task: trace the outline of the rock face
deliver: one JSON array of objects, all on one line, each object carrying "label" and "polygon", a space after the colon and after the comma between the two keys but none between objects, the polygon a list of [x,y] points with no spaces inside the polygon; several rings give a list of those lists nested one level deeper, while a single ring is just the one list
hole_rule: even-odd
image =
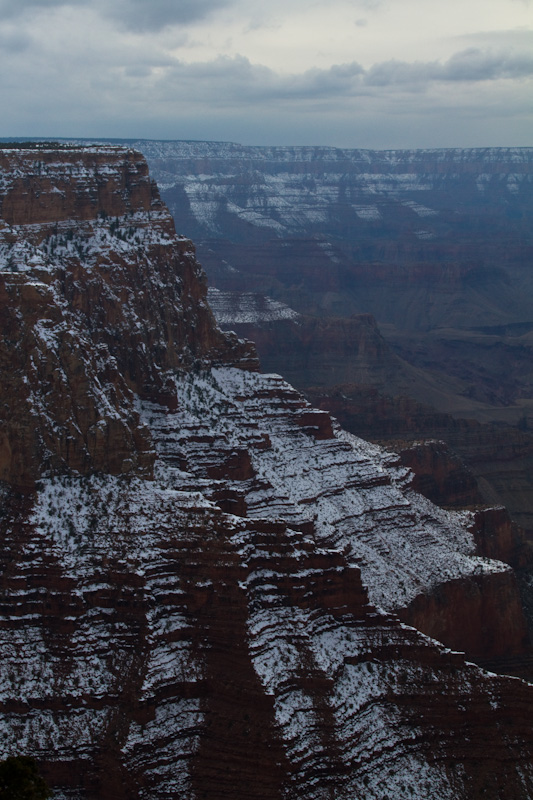
[{"label": "rock face", "polygon": [[[394,417],[405,398],[461,419],[531,428],[533,401],[531,367],[531,261],[533,249],[530,220],[533,209],[533,150],[506,148],[400,151],[343,150],[332,148],[260,148],[222,142],[136,142],[146,156],[179,227],[197,240],[200,256],[212,285],[225,295],[215,303],[221,324],[255,340],[263,367],[280,373],[301,390],[319,386],[328,395],[335,385],[356,384],[365,390],[377,389],[382,406],[389,397],[398,400]],[[478,489],[489,503],[506,503],[517,522],[533,533],[533,491],[531,457],[502,459],[501,432],[489,430],[484,440],[496,437],[491,456],[485,443],[468,462],[478,478]],[[246,296],[262,296],[288,307],[284,316],[268,317],[255,301],[255,319]],[[379,328],[370,341],[367,317],[354,320],[353,315],[372,314]],[[435,438],[431,429],[421,429],[417,438]],[[410,420],[406,420],[399,437],[406,438]],[[301,315],[298,320],[287,318],[290,311]]]},{"label": "rock face", "polygon": [[[530,276],[533,149],[527,148],[380,151],[303,147],[262,148],[212,142],[137,141],[134,145],[144,152],[179,227],[197,240],[199,253],[213,288],[213,307],[221,325],[256,341],[263,368],[279,372],[305,393],[311,387],[323,388],[326,395],[349,382],[357,393],[377,390],[382,410],[394,400],[392,423],[402,438],[408,438],[411,420],[401,421],[398,411],[408,401],[432,406],[432,412],[527,429],[532,427]],[[486,502],[506,504],[516,522],[533,534],[533,458],[507,455],[506,436],[513,438],[517,432],[509,427],[506,434],[492,428],[485,431],[484,444],[467,459]],[[436,434],[422,427],[416,438],[434,438]],[[370,337],[369,312],[377,322]]]},{"label": "rock face", "polygon": [[[2,403],[3,456],[0,601],[0,757],[19,752],[37,757],[57,800],[252,798],[263,800],[400,798],[525,800],[533,794],[532,686],[486,672],[397,618],[398,614],[417,613],[420,595],[436,605],[440,591],[460,620],[466,591],[483,599],[468,606],[468,622],[438,628],[452,637],[496,642],[488,655],[522,654],[527,634],[511,567],[493,558],[511,542],[503,527],[483,525],[473,513],[444,511],[413,491],[411,474],[392,454],[342,431],[326,412],[314,409],[279,376],[258,374],[251,345],[218,331],[204,301],[205,287],[189,241],[177,238],[138,155],[114,149],[4,152],[5,207],[18,215],[3,226]],[[87,195],[98,196],[101,175],[119,192],[126,209],[110,221],[98,205],[76,211],[77,189],[65,186],[69,171],[83,179]],[[50,206],[59,230],[48,238],[44,193],[56,187],[71,199],[72,206]],[[42,191],[28,190],[28,223],[22,214],[21,187],[34,187],[46,161],[48,172]],[[499,592],[513,612],[513,619],[494,613]],[[90,427],[93,421],[108,437],[97,447]]]},{"label": "rock face", "polygon": [[[437,412],[434,408],[414,401],[406,395],[394,396],[382,393],[374,386],[345,384],[329,389],[309,387],[305,394],[315,406],[332,412],[343,427],[359,436],[384,443],[395,451],[408,453],[411,448],[410,442],[419,442],[422,437],[431,442],[437,440],[445,443],[448,454],[443,464],[435,460],[421,469],[429,480],[416,485],[424,494],[434,480],[429,473],[434,468],[445,473],[451,468],[450,457],[455,463],[455,472],[458,468],[458,455],[467,467],[467,475],[463,473],[460,486],[453,490],[442,485],[438,493],[432,492],[428,495],[433,501],[455,506],[459,505],[461,492],[466,490],[465,500],[468,505],[479,502],[471,492],[471,475],[476,477],[477,493],[485,504],[504,505],[512,512],[513,519],[527,531],[530,538],[533,532],[533,507],[532,503],[533,437],[530,431],[495,423],[483,423],[470,419],[457,419],[450,415]],[[411,457],[408,465],[418,471],[417,460]],[[434,446],[426,445],[423,449],[436,455]],[[439,459],[442,463],[442,448]]]},{"label": "rock face", "polygon": [[413,488],[438,505],[462,508],[469,506],[483,504],[483,499],[478,489],[474,474],[466,468],[463,461],[442,441],[427,440],[422,442],[407,443],[403,446],[396,444],[399,451],[401,463],[411,469],[414,473]]},{"label": "rock face", "polygon": [[[533,207],[533,148],[511,148],[399,151],[343,150],[332,148],[262,148],[204,142],[138,142],[174,215],[197,240],[207,243],[200,251],[216,286],[222,289],[273,292],[299,312],[343,316],[364,312],[372,313],[380,324],[393,324],[400,330],[467,328],[494,335],[489,326],[523,323],[531,317],[526,297],[519,294],[529,279],[527,266],[533,243],[528,219]],[[206,250],[208,241],[217,242],[211,254]]]},{"label": "rock face", "polygon": [[153,461],[147,430],[140,426],[133,395],[165,398],[167,371],[203,358],[228,358],[253,361],[254,355],[216,330],[205,302],[205,288],[190,241],[176,238],[173,225],[139,153],[105,149],[99,150],[0,150],[0,167],[2,176],[0,254],[6,266],[0,277],[0,306],[1,318],[0,367],[5,377],[0,388],[0,400],[8,410],[0,434],[0,479],[22,487],[28,487],[43,470],[68,467],[84,474],[99,470],[119,474],[130,471],[150,472]]}]

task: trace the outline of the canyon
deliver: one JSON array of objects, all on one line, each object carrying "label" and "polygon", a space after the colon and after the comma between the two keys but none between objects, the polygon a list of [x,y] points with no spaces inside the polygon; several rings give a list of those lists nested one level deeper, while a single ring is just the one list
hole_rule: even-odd
[{"label": "canyon", "polygon": [[[376,798],[526,800],[533,792],[532,685],[505,672],[531,678],[532,562],[528,542],[501,508],[444,509],[418,493],[424,473],[436,500],[455,491],[458,506],[479,504],[476,481],[464,482],[463,466],[448,455],[449,472],[439,473],[432,462],[439,448],[404,447],[401,456],[349,433],[323,408],[316,408],[279,375],[261,372],[253,344],[218,327],[207,300],[207,283],[190,240],[179,234],[141,155],[130,147],[42,145],[0,148],[0,527],[2,535],[0,593],[0,756],[19,754],[35,757],[57,800],[205,798]],[[380,338],[369,315],[355,319],[346,330],[364,329],[370,353]],[[295,322],[283,299],[258,300],[264,312]],[[479,423],[471,420],[474,447]]]},{"label": "canyon", "polygon": [[220,325],[256,342],[263,370],[280,373],[316,404],[333,412],[349,431],[399,450],[402,442],[438,438],[466,463],[475,476],[483,502],[507,506],[514,520],[533,537],[533,479],[531,301],[533,148],[499,148],[377,151],[320,147],[249,147],[229,142],[131,141],[144,154],[179,230],[194,238],[211,287],[209,298]]}]

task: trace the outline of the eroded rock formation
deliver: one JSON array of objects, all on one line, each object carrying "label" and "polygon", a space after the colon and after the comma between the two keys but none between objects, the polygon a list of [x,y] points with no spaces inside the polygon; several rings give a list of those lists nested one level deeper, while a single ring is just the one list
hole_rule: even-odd
[{"label": "eroded rock formation", "polygon": [[26,487],[42,472],[63,465],[83,474],[102,470],[116,475],[129,471],[150,473],[153,460],[147,430],[139,426],[133,394],[164,398],[169,390],[165,382],[168,369],[201,362],[204,357],[226,359],[233,347],[231,358],[254,364],[255,355],[219,332],[205,303],[205,283],[196,262],[191,241],[176,238],[173,223],[149,177],[145,161],[138,153],[113,149],[89,150],[0,150],[2,178],[0,249],[6,267],[0,277],[0,310],[2,322],[0,400],[6,408],[0,438],[0,480]]},{"label": "eroded rock formation", "polygon": [[[397,618],[421,593],[433,598],[458,583],[487,594],[496,583],[511,604],[517,602],[511,567],[494,559],[495,547],[479,550],[484,533],[473,513],[440,510],[412,490],[410,473],[393,455],[342,431],[325,412],[314,409],[278,376],[259,374],[251,345],[218,331],[205,302],[205,287],[189,241],[177,238],[139,157],[127,151],[84,149],[54,151],[4,152],[2,179],[5,212],[14,215],[2,228],[2,436],[0,627],[0,755],[20,752],[37,757],[57,800],[248,798],[270,800],[335,797],[526,800],[533,792],[532,687],[521,681],[489,674]],[[512,620],[490,614],[489,602],[469,607],[472,632],[487,631],[510,652],[519,652],[525,633],[519,608]],[[102,178],[113,218],[95,199],[76,205],[77,192],[98,198]],[[70,200],[55,198],[47,221],[45,196],[56,188]],[[81,182],[69,189],[70,172]]]},{"label": "eroded rock formation", "polygon": [[[178,225],[194,237],[211,285],[221,292],[215,308],[222,325],[254,340],[266,370],[279,372],[303,392],[312,386],[322,388],[326,396],[342,385],[357,383],[361,391],[377,390],[382,408],[392,398],[396,403],[390,425],[401,424],[400,437],[406,439],[411,419],[401,420],[401,406],[417,401],[459,419],[532,428],[531,331],[531,261],[533,244],[530,221],[533,208],[533,149],[525,148],[372,151],[314,147],[247,147],[231,143],[139,141]],[[511,456],[505,440],[517,436],[515,426],[501,432],[491,427],[469,465],[478,477],[478,487],[487,502],[506,504],[517,523],[533,532],[533,459]],[[352,316],[371,313],[379,326],[372,336],[364,317],[354,320]],[[429,428],[419,429],[417,438],[442,438],[455,445]],[[279,306],[265,313],[265,306],[273,302]]]}]

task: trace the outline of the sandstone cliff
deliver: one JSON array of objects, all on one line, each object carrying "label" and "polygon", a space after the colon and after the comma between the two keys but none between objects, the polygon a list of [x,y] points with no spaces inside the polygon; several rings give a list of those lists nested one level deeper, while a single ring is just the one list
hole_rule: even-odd
[{"label": "sandstone cliff", "polygon": [[134,405],[134,395],[165,398],[168,370],[199,363],[209,354],[209,360],[255,362],[252,351],[217,331],[205,302],[205,286],[190,241],[175,237],[173,222],[150,179],[144,158],[132,151],[85,149],[0,150],[1,198],[0,255],[6,265],[0,277],[0,308],[3,335],[0,345],[0,366],[3,376],[0,398],[6,410],[0,434],[0,480],[29,487],[38,475],[64,467],[84,474],[101,470],[115,474],[138,470],[149,475],[153,461],[147,429],[141,426]]},{"label": "sandstone cliff", "polygon": [[[473,514],[444,511],[412,491],[410,474],[393,455],[342,431],[326,413],[314,409],[278,376],[258,374],[251,346],[217,330],[204,299],[205,287],[189,241],[177,238],[138,155],[117,149],[3,153],[2,303],[2,484],[0,614],[0,756],[20,751],[38,758],[57,800],[248,798],[267,800],[334,797],[526,800],[533,792],[532,688],[526,682],[488,674],[396,617],[422,594],[435,598],[457,583],[483,598],[467,606],[475,647],[488,636],[495,652],[520,652],[526,634],[510,567],[479,550],[480,527]],[[492,587],[503,593],[514,618],[495,613]],[[48,220],[46,193],[71,199],[51,200]]]}]

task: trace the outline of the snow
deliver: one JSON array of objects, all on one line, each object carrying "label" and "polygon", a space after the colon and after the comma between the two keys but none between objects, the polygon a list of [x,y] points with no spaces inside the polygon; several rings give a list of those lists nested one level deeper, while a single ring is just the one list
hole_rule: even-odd
[{"label": "snow", "polygon": [[[175,374],[177,412],[137,398],[134,403],[150,432],[158,457],[153,478],[63,475],[44,477],[36,488],[32,510],[20,533],[6,521],[3,547],[7,564],[17,564],[3,600],[0,701],[14,705],[0,717],[0,758],[18,750],[47,759],[93,758],[97,739],[114,729],[127,772],[143,775],[142,799],[193,798],[192,763],[205,725],[206,633],[197,627],[190,597],[215,591],[215,584],[195,562],[210,537],[226,547],[217,566],[238,565],[239,587],[247,605],[246,642],[255,673],[272,701],[276,725],[302,797],[313,800],[330,798],[331,753],[323,738],[327,730],[344,770],[335,791],[339,800],[401,798],[452,800],[456,795],[444,768],[422,757],[419,744],[424,734],[416,722],[407,724],[390,698],[441,692],[448,673],[438,665],[450,654],[419,633],[367,608],[363,626],[341,605],[323,603],[320,590],[329,582],[362,578],[371,604],[390,613],[446,580],[507,572],[508,565],[476,556],[471,514],[441,510],[411,490],[409,472],[389,453],[334,427],[332,438],[316,438],[325,412],[314,412],[316,425],[301,422],[312,409],[281,377],[218,367]],[[81,254],[86,270],[113,268],[118,259],[153,245],[180,246],[167,235],[167,212],[140,212],[109,220],[59,224],[57,232],[39,239],[39,226],[17,227],[0,231],[0,264],[15,285],[19,270],[28,285],[60,303],[54,280],[56,270]],[[320,217],[336,190],[333,181],[300,180],[282,170],[256,188],[252,206],[229,206],[229,212],[258,226],[273,218],[289,228]],[[252,295],[234,294],[210,292],[218,317],[243,322],[298,318],[292,308]],[[82,350],[91,346],[69,317],[56,323],[39,319],[33,328],[39,351],[56,354],[66,333],[76,338]],[[90,376],[102,423],[120,413],[96,374]],[[412,177],[374,175],[369,192],[408,190]],[[246,517],[221,512],[220,489],[242,499]],[[224,464],[250,458],[246,480],[224,475]],[[470,674],[480,675],[475,667],[461,666],[455,679],[468,696]],[[379,219],[378,200],[357,206],[361,220]],[[407,199],[406,204],[421,217],[435,214],[432,210]],[[319,151],[303,147],[297,154],[302,163],[311,162]],[[29,399],[42,414],[50,413],[36,390]],[[293,150],[269,149],[282,162],[294,157]],[[412,659],[380,657],[412,647]],[[198,198],[211,179],[204,175],[191,193]],[[228,145],[216,149],[232,159],[240,146]],[[415,655],[430,647],[432,668]],[[319,152],[334,163],[340,154],[332,149]],[[293,198],[306,197],[301,211],[293,211]],[[61,637],[49,636],[56,621],[61,621]],[[323,241],[319,245],[335,260],[334,247]],[[212,147],[198,142],[192,148],[199,154]],[[131,326],[141,328],[145,322],[132,314]],[[216,225],[217,204],[207,214]],[[125,710],[117,727],[117,708]],[[281,184],[287,190],[275,201]]]},{"label": "snow", "polygon": [[405,200],[401,204],[413,210],[418,216],[423,218],[428,217],[436,216],[439,214],[436,211],[413,201],[409,200]]},{"label": "snow", "polygon": [[475,574],[508,571],[509,566],[476,556],[473,535],[468,531],[472,520],[470,514],[444,511],[408,489],[407,470],[391,463],[391,455],[338,429],[333,439],[318,441],[300,430],[278,398],[264,399],[272,391],[288,392],[290,405],[296,394],[279,378],[223,368],[190,383],[178,381],[178,394],[184,410],[176,416],[176,426],[181,429],[194,419],[234,448],[244,447],[250,427],[269,437],[271,448],[250,450],[258,481],[247,489],[248,515],[252,518],[284,518],[289,524],[314,522],[317,542],[344,550],[360,567],[373,604],[389,610],[405,605],[420,593],[430,590],[441,582]]},{"label": "snow", "polygon": [[359,205],[354,205],[353,207],[358,217],[363,220],[371,221],[375,221],[380,220],[382,215],[376,205],[363,206]]},{"label": "snow", "polygon": [[[371,602],[391,610],[447,578],[508,569],[505,565],[475,557],[469,515],[442,511],[409,490],[409,473],[388,453],[336,428],[332,439],[317,440],[297,424],[306,402],[279,377],[221,367],[201,372],[175,375],[180,408],[174,413],[153,403],[136,401],[145,424],[150,425],[159,456],[154,480],[96,475],[91,477],[59,476],[41,481],[19,560],[24,567],[10,597],[12,613],[5,617],[0,656],[4,664],[0,693],[2,701],[15,696],[39,712],[4,714],[0,722],[0,757],[20,745],[30,754],[76,752],[91,758],[94,737],[110,726],[126,680],[135,683],[139,706],[154,709],[145,721],[124,717],[120,745],[127,771],[145,775],[141,798],[192,797],[191,770],[204,720],[202,685],[206,675],[205,656],[193,633],[187,587],[180,576],[180,564],[189,564],[204,545],[205,536],[222,524],[241,567],[239,584],[248,605],[247,629],[250,658],[266,693],[272,696],[276,722],[302,795],[312,800],[328,797],[327,779],[331,753],[324,745],[323,730],[330,730],[347,773],[335,791],[341,800],[358,796],[378,800],[384,797],[453,800],[455,792],[442,768],[425,760],[417,744],[422,734],[413,723],[406,724],[389,700],[412,691],[441,691],[444,672],[410,661],[375,661],[382,649],[436,647],[432,641],[404,625],[391,625],[374,613],[374,624],[359,625],[342,608],[328,611],[317,599],[316,587],[353,566],[368,587]],[[61,612],[71,631],[67,636],[68,669],[61,652],[51,652],[42,627],[43,604],[55,600],[49,584],[52,580],[69,583],[69,606]],[[246,447],[255,473],[247,481],[213,480],[205,470]],[[213,495],[219,484],[244,493],[248,507],[247,518],[222,514]],[[42,589],[29,601],[25,574],[40,574]],[[46,703],[59,695],[65,699],[65,712],[46,711]],[[287,576],[303,607],[287,600]],[[199,569],[195,584],[209,591],[211,583]],[[468,675],[475,667],[461,667],[467,693]],[[300,533],[305,522],[313,522],[314,533]],[[318,694],[306,688],[311,680],[323,688]],[[52,333],[43,330],[49,347],[56,346]],[[132,620],[117,611],[126,602]],[[25,603],[24,615],[16,614],[17,603]],[[183,457],[187,470],[175,466]],[[281,528],[264,528],[266,521]]]},{"label": "snow", "polygon": [[0,231],[0,272],[32,273],[36,271],[55,272],[61,267],[68,268],[72,259],[81,259],[86,269],[90,270],[98,264],[102,267],[107,261],[111,267],[116,254],[126,257],[154,245],[172,245],[173,239],[160,223],[172,226],[169,215],[137,211],[120,217],[107,219],[97,218],[84,223],[75,221],[58,223],[58,233],[50,233],[43,239],[41,225],[14,225],[9,228],[10,237],[17,239],[14,243],[6,241],[4,232]]},{"label": "snow", "polygon": [[215,288],[208,288],[208,302],[219,325],[224,326],[235,324],[267,322],[286,319],[297,319],[300,315],[284,303],[279,302],[265,296],[252,293],[243,293],[223,291]]}]

